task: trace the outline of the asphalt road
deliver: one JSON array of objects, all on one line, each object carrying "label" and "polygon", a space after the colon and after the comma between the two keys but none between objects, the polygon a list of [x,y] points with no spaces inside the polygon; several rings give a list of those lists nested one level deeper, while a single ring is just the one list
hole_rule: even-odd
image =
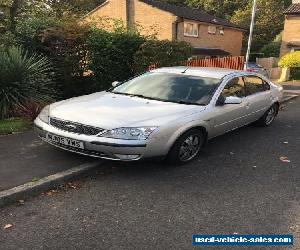
[{"label": "asphalt road", "polygon": [[[13,249],[192,249],[191,240],[193,234],[294,234],[295,244],[293,248],[272,247],[268,249],[300,249],[300,149],[300,98],[287,104],[286,109],[280,113],[275,123],[270,128],[260,128],[248,126],[212,140],[202,152],[199,160],[183,167],[174,167],[152,162],[129,164],[110,162],[100,169],[98,174],[81,181],[78,189],[63,189],[49,196],[44,195],[25,201],[25,205],[14,205],[0,210],[0,250]],[[282,162],[279,158],[283,156],[287,157],[291,162]],[[12,224],[11,229],[2,229],[7,224]],[[251,249],[266,249],[261,247],[252,247]],[[240,247],[234,248],[227,249],[244,249]],[[226,249],[222,247],[210,249]]]},{"label": "asphalt road", "polygon": [[15,187],[31,181],[34,179],[39,179],[71,168],[92,161],[94,159],[75,154],[65,151],[56,148],[43,142],[32,130],[25,133],[5,136],[0,136],[0,191]]}]

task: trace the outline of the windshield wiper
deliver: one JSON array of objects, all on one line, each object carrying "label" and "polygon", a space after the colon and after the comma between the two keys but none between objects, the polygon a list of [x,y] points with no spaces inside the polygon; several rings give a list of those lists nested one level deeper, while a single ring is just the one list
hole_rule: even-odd
[{"label": "windshield wiper", "polygon": [[200,103],[190,102],[182,100],[178,101],[173,100],[169,100],[158,98],[145,96],[141,94],[134,94],[119,92],[112,92],[114,91],[110,92],[116,94],[124,95],[132,97],[137,97],[145,99],[160,101],[165,102],[169,102],[181,104],[191,105],[206,106],[206,104]]},{"label": "windshield wiper", "polygon": [[182,100],[179,101],[173,101],[176,103],[190,105],[207,106],[205,105],[207,104],[200,103],[190,102]]}]

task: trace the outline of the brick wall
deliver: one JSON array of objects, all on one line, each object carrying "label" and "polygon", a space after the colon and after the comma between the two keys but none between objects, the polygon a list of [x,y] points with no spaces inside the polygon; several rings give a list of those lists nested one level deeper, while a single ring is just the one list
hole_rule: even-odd
[{"label": "brick wall", "polygon": [[144,3],[137,0],[134,0],[135,4],[135,23],[141,26],[141,33],[145,35],[156,34],[158,39],[162,40],[166,39],[168,40],[172,40],[172,30],[173,26],[171,25],[176,21],[176,17],[170,13],[161,10]]},{"label": "brick wall", "polygon": [[85,19],[85,21],[90,22],[94,22],[98,24],[99,26],[108,24],[108,26],[113,24],[113,19],[123,20],[125,24],[127,20],[126,9],[126,1],[124,0],[108,0],[110,1],[106,2],[90,13]]},{"label": "brick wall", "polygon": [[[103,17],[115,19],[121,19],[125,23],[129,20],[136,23],[140,28],[141,33],[145,35],[152,35],[156,34],[158,39],[163,40],[165,39],[170,40],[176,39],[175,34],[176,27],[175,22],[179,19],[178,28],[177,39],[188,42],[194,47],[217,48],[225,50],[234,56],[237,56],[241,54],[243,32],[239,30],[224,27],[224,35],[219,34],[213,35],[208,33],[208,24],[200,23],[199,38],[189,37],[185,37],[183,31],[184,24],[182,23],[183,19],[177,17],[172,14],[146,4],[137,0],[109,0],[106,4],[92,12],[86,19],[87,21],[96,20],[99,18]],[[126,11],[126,2],[129,7],[131,11]]]},{"label": "brick wall", "polygon": [[282,39],[282,43],[281,47],[280,56],[282,56],[290,52],[291,52],[291,48],[290,48],[287,46],[288,42],[297,40],[300,41],[300,16],[286,16],[285,22],[283,35]]},{"label": "brick wall", "polygon": [[[217,29],[217,34],[208,34],[208,24],[198,22],[199,26],[199,37],[190,37],[184,36],[184,24],[179,22],[178,30],[179,28],[178,36],[179,40],[182,40],[190,43],[194,47],[215,48],[219,48],[228,52],[234,56],[239,56],[241,53],[243,33],[241,30],[231,29],[224,27],[224,35],[221,35]],[[188,21],[190,20],[185,20]],[[193,22],[195,21],[190,21]]]}]

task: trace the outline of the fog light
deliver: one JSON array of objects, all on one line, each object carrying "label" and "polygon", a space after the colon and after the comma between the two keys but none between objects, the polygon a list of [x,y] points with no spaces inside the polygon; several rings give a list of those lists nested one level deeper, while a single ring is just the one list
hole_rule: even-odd
[{"label": "fog light", "polygon": [[139,155],[129,155],[115,154],[115,156],[119,158],[121,160],[134,160],[139,158],[141,156]]}]

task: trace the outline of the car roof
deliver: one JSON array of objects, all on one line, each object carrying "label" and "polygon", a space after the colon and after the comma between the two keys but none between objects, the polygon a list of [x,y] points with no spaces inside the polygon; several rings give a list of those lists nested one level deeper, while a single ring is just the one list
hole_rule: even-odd
[{"label": "car roof", "polygon": [[221,79],[226,76],[231,74],[244,72],[243,71],[231,69],[222,68],[210,67],[195,67],[180,66],[176,67],[166,67],[160,68],[153,70],[151,70],[151,72],[164,73],[171,73],[180,74],[184,73],[187,75],[198,76],[212,78]]}]

